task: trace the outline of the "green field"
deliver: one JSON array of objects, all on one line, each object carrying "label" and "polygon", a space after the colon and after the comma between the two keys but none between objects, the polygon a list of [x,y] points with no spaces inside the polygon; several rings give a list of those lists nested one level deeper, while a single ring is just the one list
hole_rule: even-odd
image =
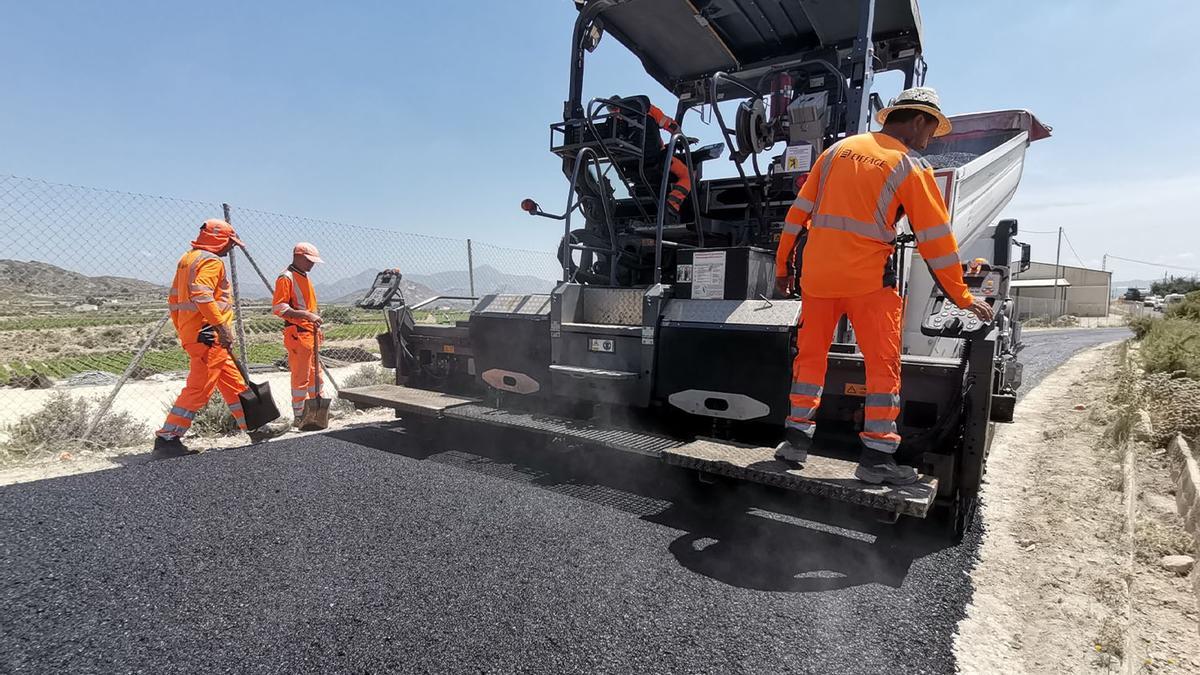
[{"label": "green field", "polygon": [[[98,371],[119,374],[124,373],[135,353],[132,349],[115,351],[100,351],[83,356],[56,357],[38,361],[25,361],[0,364],[0,385],[7,385],[13,378],[38,374],[60,379],[83,372]],[[156,373],[186,371],[188,367],[188,357],[182,348],[177,347],[172,349],[147,351],[135,376],[142,377]],[[287,355],[281,343],[249,344],[247,356],[250,364],[271,364]]]},{"label": "green field", "polygon": [[[112,313],[97,312],[84,315],[55,315],[0,318],[0,331],[33,331],[33,336],[13,338],[19,341],[31,340],[40,347],[37,357],[11,354],[7,359],[0,353],[0,386],[9,384],[14,378],[39,374],[60,380],[82,372],[99,371],[120,374],[127,368],[148,327],[163,316],[157,313]],[[369,340],[388,329],[381,312],[340,306],[323,307],[325,338],[331,348],[339,342]],[[270,364],[286,356],[282,341],[268,338],[281,334],[284,324],[282,320],[257,307],[247,312],[243,324],[249,339],[249,361],[253,364]],[[135,376],[140,377],[156,373],[184,371],[188,366],[186,353],[178,346],[164,347],[173,341],[173,330],[169,324],[164,329],[155,349],[147,353]],[[468,311],[414,311],[414,319],[419,323],[451,324],[468,319]],[[55,353],[71,346],[98,347],[86,354],[60,355]],[[97,334],[94,329],[112,328]]]}]

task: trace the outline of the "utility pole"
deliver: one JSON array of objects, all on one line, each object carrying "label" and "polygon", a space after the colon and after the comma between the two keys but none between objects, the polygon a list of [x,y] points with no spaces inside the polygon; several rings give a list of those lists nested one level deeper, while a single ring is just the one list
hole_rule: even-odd
[{"label": "utility pole", "polygon": [[1107,271],[1107,262],[1108,254],[1104,254],[1102,260],[1102,271]]},{"label": "utility pole", "polygon": [[1054,289],[1054,302],[1059,311],[1058,316],[1062,315],[1062,307],[1065,303],[1065,291],[1063,301],[1060,302],[1059,295],[1059,281],[1062,277],[1061,260],[1061,250],[1063,234],[1063,228],[1059,225],[1058,232],[1058,239],[1056,252],[1055,277],[1053,281]]}]

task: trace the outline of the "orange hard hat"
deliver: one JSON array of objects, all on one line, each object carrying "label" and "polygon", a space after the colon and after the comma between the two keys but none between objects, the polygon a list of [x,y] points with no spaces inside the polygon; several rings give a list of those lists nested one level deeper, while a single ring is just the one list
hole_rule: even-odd
[{"label": "orange hard hat", "polygon": [[205,220],[201,227],[199,236],[192,243],[193,248],[204,250],[219,254],[223,252],[231,242],[239,246],[244,246],[238,237],[233,227],[224,220],[216,219]]},{"label": "orange hard hat", "polygon": [[303,256],[313,263],[320,263],[324,262],[320,256],[316,246],[307,242],[299,242],[294,247],[293,254]]}]

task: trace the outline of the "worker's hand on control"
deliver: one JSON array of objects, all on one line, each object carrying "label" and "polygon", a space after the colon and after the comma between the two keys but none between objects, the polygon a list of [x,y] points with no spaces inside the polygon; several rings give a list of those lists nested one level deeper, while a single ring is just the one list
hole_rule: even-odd
[{"label": "worker's hand on control", "polygon": [[232,345],[234,341],[233,337],[233,333],[229,324],[225,323],[217,326],[216,329],[219,343],[224,346],[228,347]]},{"label": "worker's hand on control", "polygon": [[776,277],[775,288],[777,297],[782,298],[792,297],[791,296],[793,292],[794,278],[789,275]]},{"label": "worker's hand on control", "polygon": [[304,316],[305,320],[312,323],[317,326],[319,326],[323,323],[323,319],[315,313],[306,311]]},{"label": "worker's hand on control", "polygon": [[979,298],[975,298],[972,304],[965,309],[972,313],[982,321],[989,322],[993,320],[994,316],[994,309],[984,300]]}]

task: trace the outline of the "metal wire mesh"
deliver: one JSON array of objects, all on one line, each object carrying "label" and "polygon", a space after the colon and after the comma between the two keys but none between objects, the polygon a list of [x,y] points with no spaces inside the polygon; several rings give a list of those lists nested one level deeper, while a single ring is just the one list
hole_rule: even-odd
[{"label": "metal wire mesh", "polygon": [[[13,431],[18,421],[42,409],[53,396],[64,393],[98,403],[107,398],[142,346],[149,347],[113,400],[113,410],[150,429],[161,423],[164,412],[181,388],[188,361],[169,323],[156,337],[153,330],[166,311],[166,290],[177,262],[205,219],[223,217],[222,204],[96,189],[0,175],[0,346],[0,450],[20,444]],[[317,245],[325,262],[311,273],[326,324],[326,355],[336,371],[378,360],[374,336],[384,330],[382,315],[353,307],[382,268],[399,268],[404,275],[406,298],[412,303],[443,295],[480,295],[497,292],[548,292],[560,274],[554,253],[496,247],[460,239],[425,236],[272,213],[233,205],[228,217],[270,283],[290,262],[293,245],[302,240]],[[289,391],[281,333],[282,321],[270,313],[270,292],[243,256],[236,260],[247,360],[258,379],[270,380],[277,395]],[[417,315],[419,321],[452,321],[465,315],[470,303],[436,302]]]}]

